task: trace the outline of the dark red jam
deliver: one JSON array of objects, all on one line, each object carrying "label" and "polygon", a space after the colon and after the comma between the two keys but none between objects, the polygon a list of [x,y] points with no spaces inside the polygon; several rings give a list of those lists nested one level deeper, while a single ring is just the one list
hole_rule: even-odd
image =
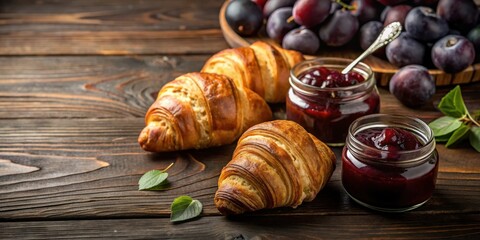
[{"label": "dark red jam", "polygon": [[384,150],[392,152],[397,152],[403,150],[412,150],[420,148],[423,144],[415,137],[415,135],[408,131],[400,128],[394,128],[389,127],[385,128],[372,128],[359,132],[354,137],[366,145],[376,148],[380,150]]},{"label": "dark red jam", "polygon": [[365,78],[360,74],[351,70],[348,74],[342,74],[338,71],[334,70],[330,70],[324,67],[317,67],[319,68],[314,68],[302,74],[298,77],[303,83],[322,88],[330,88],[345,87],[354,85],[359,83],[365,81]]},{"label": "dark red jam", "polygon": [[[380,99],[374,81],[373,77],[366,80],[359,72],[352,71],[343,76],[339,71],[328,69],[324,67],[313,67],[295,77],[299,80],[291,82],[292,87],[288,93],[286,104],[286,111],[287,119],[292,120],[300,124],[308,131],[324,142],[330,145],[343,145],[347,134],[349,125],[356,119],[362,116],[379,112],[380,106]],[[300,85],[310,86],[311,89],[304,91],[305,87]],[[304,89],[301,92],[295,87]],[[372,81],[368,83],[365,81]]]},{"label": "dark red jam", "polygon": [[370,207],[389,211],[395,209],[407,209],[425,202],[432,196],[435,185],[438,168],[438,157],[435,150],[431,155],[424,156],[420,156],[418,161],[412,161],[401,157],[407,151],[414,151],[423,148],[424,144],[411,132],[405,129],[392,127],[387,127],[383,128],[367,128],[354,135],[354,138],[366,145],[364,149],[365,155],[355,157],[349,149],[349,145],[345,147],[342,154],[342,184],[349,195],[357,201]]}]

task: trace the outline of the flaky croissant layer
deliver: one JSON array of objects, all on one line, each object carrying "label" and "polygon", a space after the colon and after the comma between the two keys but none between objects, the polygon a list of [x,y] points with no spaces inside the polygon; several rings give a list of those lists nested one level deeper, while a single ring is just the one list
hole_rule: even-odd
[{"label": "flaky croissant layer", "polygon": [[145,150],[155,152],[162,152],[189,149],[193,148],[197,149],[223,145],[232,143],[247,129],[255,124],[272,119],[272,113],[266,102],[254,92],[245,88],[237,88],[231,79],[223,75],[207,73],[187,73],[164,85],[159,92],[156,100],[149,109],[145,118],[146,126],[140,134],[138,141],[141,147]]},{"label": "flaky croissant layer", "polygon": [[223,50],[210,57],[202,68],[202,72],[215,73],[225,75],[231,78],[238,87],[245,87],[250,89],[258,94],[268,102],[274,103],[285,102],[287,92],[290,86],[288,81],[290,69],[295,65],[305,59],[301,53],[296,51],[283,49],[273,44],[261,41],[257,41],[247,47],[241,47]]},{"label": "flaky croissant layer", "polygon": [[235,214],[267,208],[284,207],[296,207],[304,201],[312,201],[329,180],[335,168],[336,157],[329,147],[309,133],[296,123],[288,120],[276,120],[258,124],[247,130],[240,138],[231,161],[224,167],[218,180],[218,188],[214,200],[216,206],[223,215]]},{"label": "flaky croissant layer", "polygon": [[216,54],[209,59],[204,66],[201,73],[189,73],[181,76],[165,85],[159,92],[156,100],[149,109],[145,117],[146,126],[140,134],[138,141],[140,145],[144,150],[156,152],[174,151],[195,148],[197,149],[229,144],[236,140],[249,126],[272,119],[272,113],[265,101],[276,102],[284,102],[289,88],[288,77],[290,68],[303,59],[303,55],[298,52],[283,49],[265,42],[258,41],[247,47],[227,49]]}]

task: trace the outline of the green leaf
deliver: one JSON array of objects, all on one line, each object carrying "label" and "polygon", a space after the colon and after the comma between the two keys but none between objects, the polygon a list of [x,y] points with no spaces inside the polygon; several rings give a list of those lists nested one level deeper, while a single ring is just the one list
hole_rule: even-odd
[{"label": "green leaf", "polygon": [[173,165],[173,163],[163,170],[151,170],[147,172],[140,178],[138,183],[139,187],[139,190],[161,190],[165,189],[166,185],[169,182],[167,181],[166,180],[169,174],[165,172]]},{"label": "green leaf", "polygon": [[443,142],[447,142],[451,136],[452,136],[453,132],[450,133],[445,135],[440,136],[436,136],[435,138],[436,142],[440,143]]},{"label": "green leaf", "polygon": [[146,173],[140,178],[138,183],[139,185],[139,190],[149,190],[156,187],[160,185],[167,179],[168,175],[169,174],[160,170],[151,170]]},{"label": "green leaf", "polygon": [[480,127],[472,127],[471,130],[470,137],[469,135],[469,140],[471,145],[476,151],[480,152]]},{"label": "green leaf", "polygon": [[433,130],[435,138],[436,137],[445,135],[454,131],[461,126],[462,122],[458,119],[453,117],[447,116],[443,116],[429,123],[429,127]]},{"label": "green leaf", "polygon": [[172,202],[171,209],[171,214],[170,221],[173,222],[185,221],[186,220],[197,217],[201,212],[203,207],[201,202],[190,197],[185,195],[183,196],[178,197]]},{"label": "green leaf", "polygon": [[167,178],[165,181],[158,185],[147,189],[145,189],[143,190],[156,191],[165,190],[169,188],[171,185]]},{"label": "green leaf", "polygon": [[449,139],[445,146],[448,147],[460,142],[465,139],[468,135],[470,129],[467,125],[463,124],[458,128],[458,129],[454,131],[452,135]]},{"label": "green leaf", "polygon": [[461,118],[467,114],[467,112],[468,112],[462,97],[461,92],[460,86],[457,85],[457,86],[444,96],[441,100],[438,106],[439,110],[446,115],[449,116],[456,118]]}]

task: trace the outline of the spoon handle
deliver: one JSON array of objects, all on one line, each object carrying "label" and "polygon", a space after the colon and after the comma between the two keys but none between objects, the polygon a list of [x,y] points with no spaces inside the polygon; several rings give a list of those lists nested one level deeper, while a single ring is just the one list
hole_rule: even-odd
[{"label": "spoon handle", "polygon": [[362,54],[349,64],[346,68],[342,70],[341,74],[346,74],[352,70],[357,64],[367,56],[371,54],[378,49],[386,45],[395,39],[399,36],[402,30],[402,25],[398,22],[393,22],[386,26],[381,32],[377,38]]}]

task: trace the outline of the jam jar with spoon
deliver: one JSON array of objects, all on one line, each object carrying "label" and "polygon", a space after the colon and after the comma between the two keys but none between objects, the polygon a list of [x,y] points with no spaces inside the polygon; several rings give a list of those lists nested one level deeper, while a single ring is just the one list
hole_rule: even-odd
[{"label": "jam jar with spoon", "polygon": [[349,126],[357,118],[370,114],[378,113],[380,109],[380,100],[373,71],[368,65],[360,61],[365,57],[394,39],[398,36],[401,30],[401,25],[397,21],[387,26],[373,44],[355,60],[339,58],[319,58],[306,60],[293,67],[290,73],[290,87],[286,101],[286,113],[287,119],[292,120],[302,125],[305,129],[330,146],[340,146],[344,145]]}]

